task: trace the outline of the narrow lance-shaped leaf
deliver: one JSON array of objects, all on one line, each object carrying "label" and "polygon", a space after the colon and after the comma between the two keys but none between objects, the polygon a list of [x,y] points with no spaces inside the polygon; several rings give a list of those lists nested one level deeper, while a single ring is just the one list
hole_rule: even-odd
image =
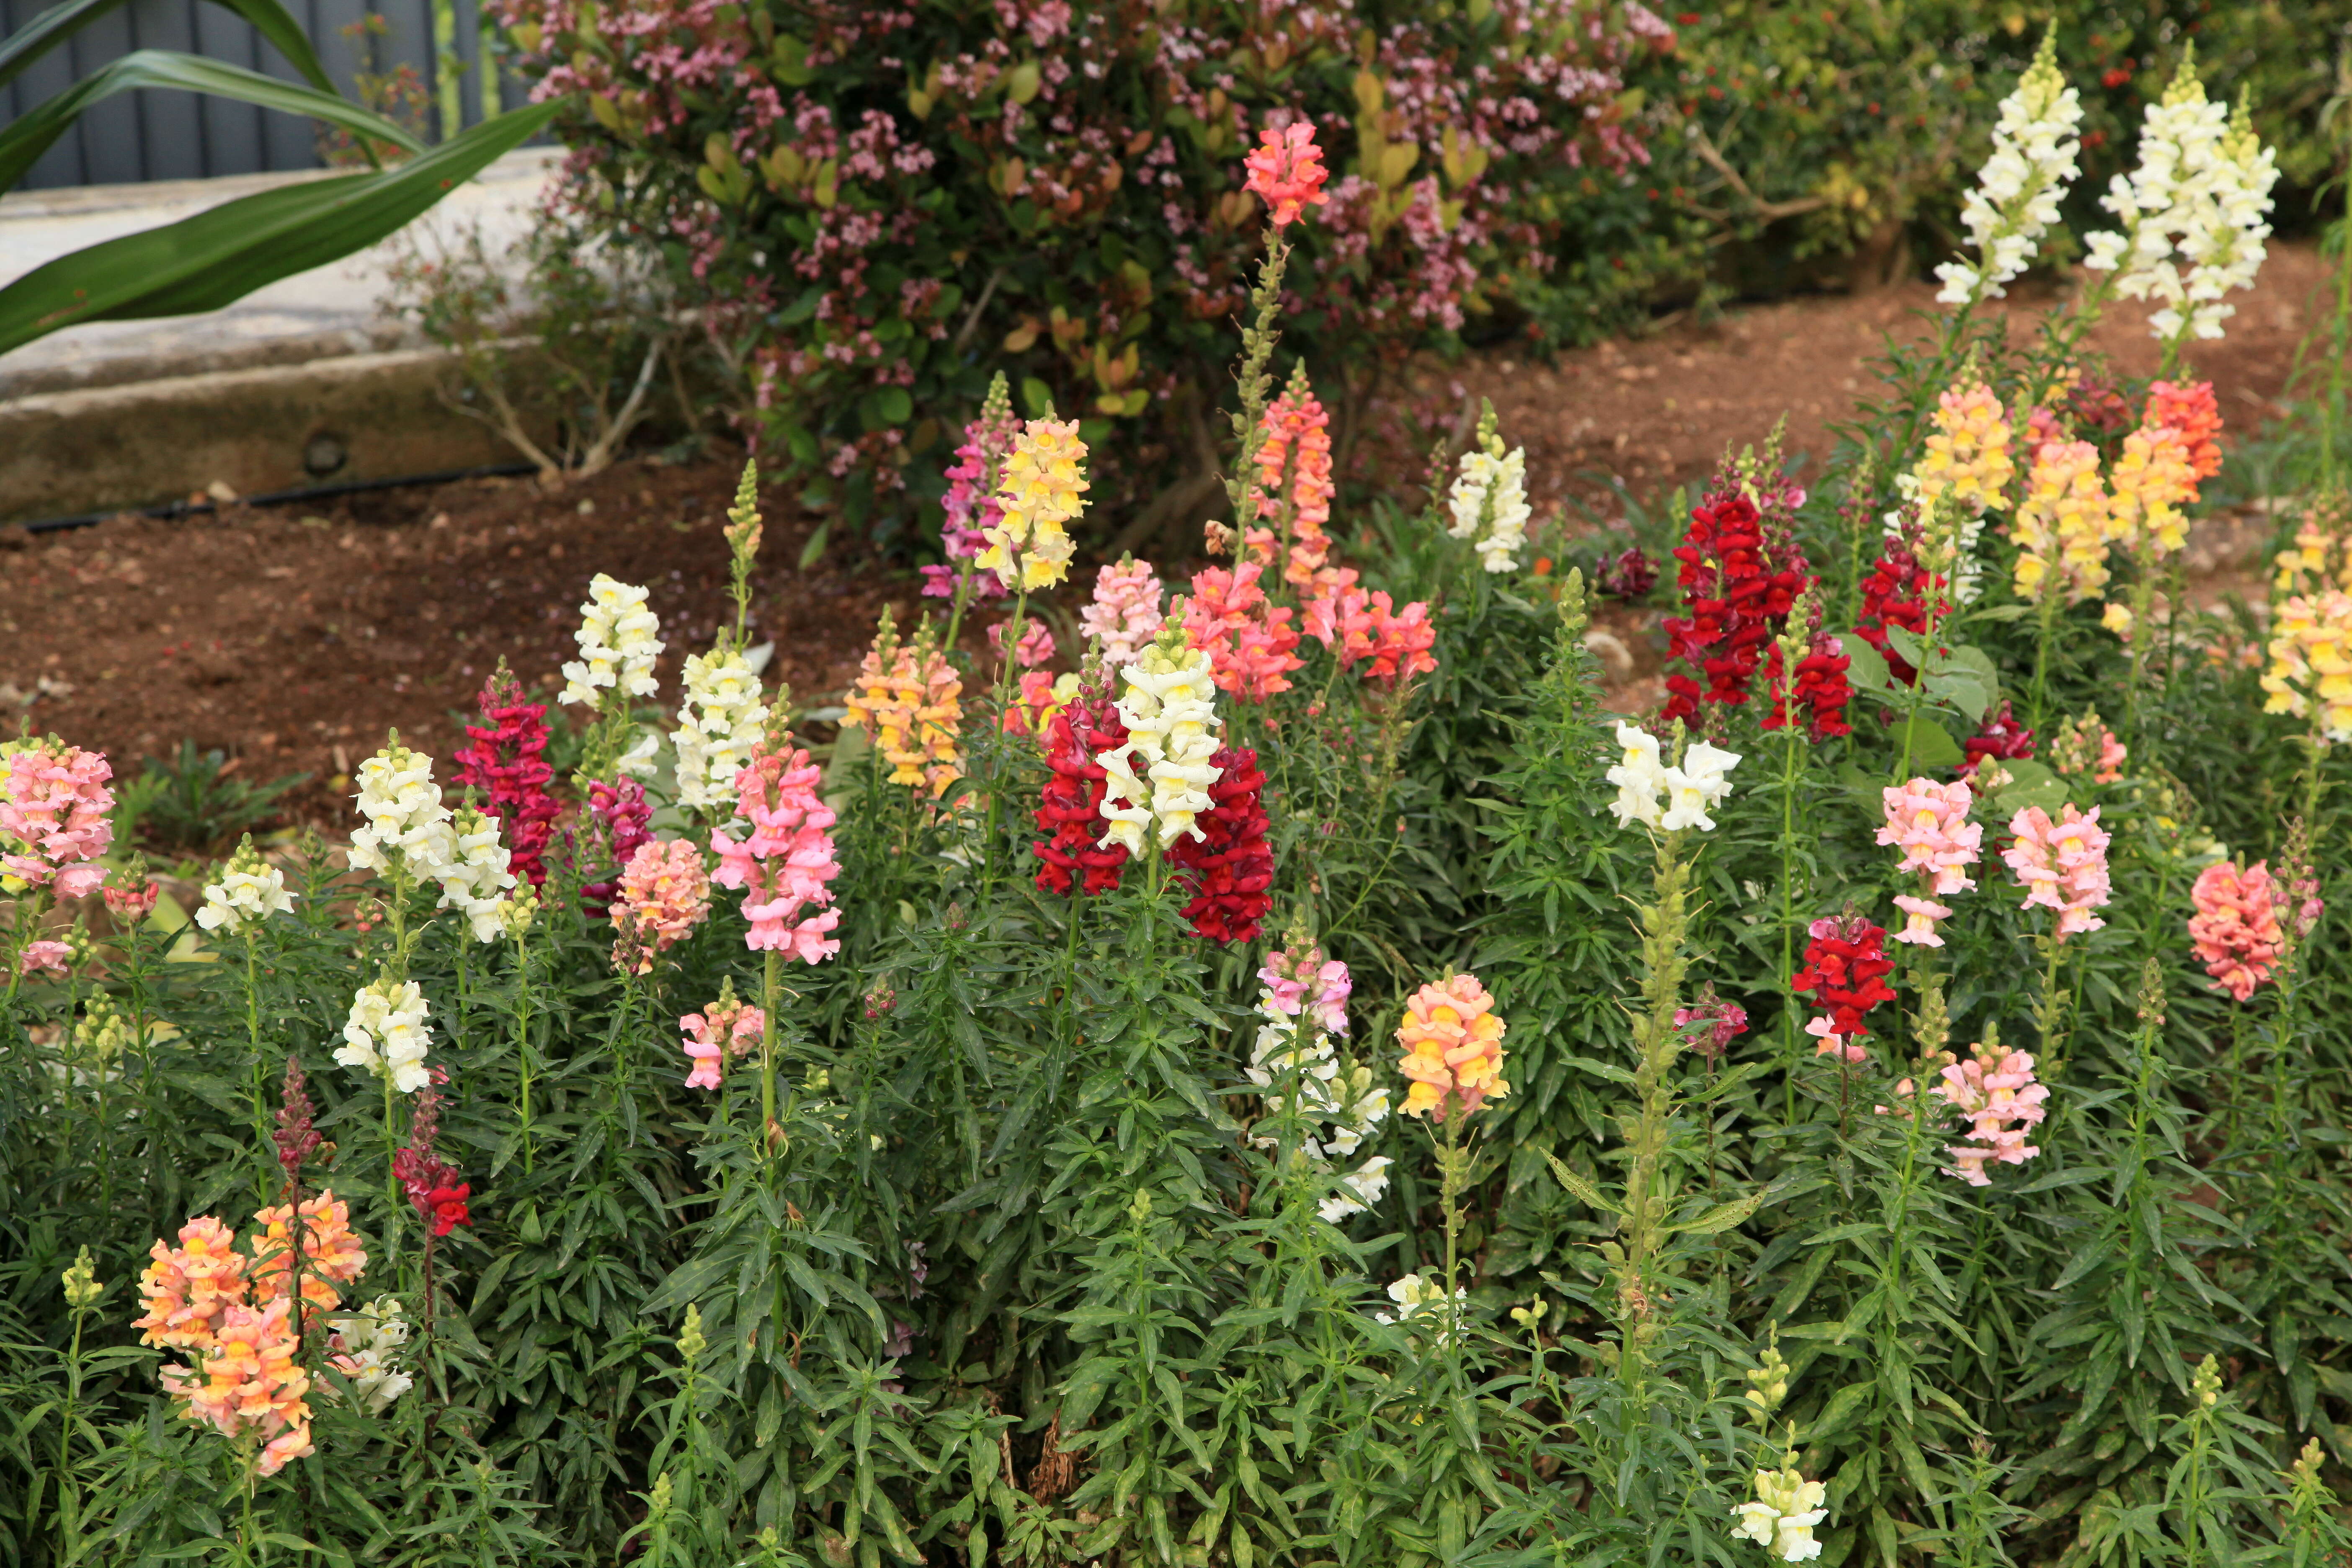
[{"label": "narrow lance-shaped leaf", "polygon": [[[118,7],[123,0],[65,0],[41,12],[0,42],[0,86],[7,83],[83,26]],[[336,88],[315,54],[301,25],[276,0],[211,0],[250,23],[310,84],[331,95]]]}]

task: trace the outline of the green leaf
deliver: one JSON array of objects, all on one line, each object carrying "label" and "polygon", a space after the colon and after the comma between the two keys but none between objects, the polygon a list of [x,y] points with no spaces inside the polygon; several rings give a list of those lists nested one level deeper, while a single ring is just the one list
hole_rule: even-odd
[{"label": "green leaf", "polygon": [[50,261],[0,289],[0,354],[66,326],[89,321],[141,319],[216,310],[264,285],[352,254],[390,235],[545,125],[560,106],[552,100],[495,117],[391,170],[315,180],[227,202],[180,222],[110,240]]},{"label": "green leaf", "polygon": [[12,187],[89,106],[119,93],[147,89],[184,90],[231,99],[341,126],[362,136],[392,142],[415,153],[423,151],[423,144],[399,126],[334,94],[195,56],[170,51],[140,50],[118,58],[0,129],[0,191]]},{"label": "green leaf", "polygon": [[[0,43],[0,85],[4,85],[79,28],[116,7],[122,0],[66,0],[42,12]],[[335,93],[334,84],[320,62],[301,26],[275,0],[212,0],[249,23],[308,80],[325,93]]]},{"label": "green leaf", "polygon": [[828,519],[814,531],[801,551],[798,560],[798,569],[805,573],[822,557],[828,541],[830,523]]},{"label": "green leaf", "polygon": [[1744,1222],[1756,1211],[1764,1194],[1759,1193],[1717,1205],[1687,1225],[1667,1226],[1667,1232],[1702,1236],[1715,1235]]},{"label": "green leaf", "polygon": [[1556,1179],[1561,1186],[1587,1206],[1600,1213],[1615,1215],[1622,1212],[1621,1206],[1605,1197],[1595,1185],[1574,1171],[1549,1151],[1544,1151],[1544,1156]]},{"label": "green leaf", "polygon": [[1054,405],[1050,387],[1040,379],[1033,376],[1022,378],[1021,394],[1024,404],[1032,418],[1051,418],[1054,414]]},{"label": "green leaf", "polygon": [[1857,633],[1847,633],[1840,637],[1840,647],[1851,662],[1847,673],[1850,685],[1856,694],[1887,695],[1895,689],[1890,670],[1883,656]]},{"label": "green leaf", "polygon": [[1906,722],[1910,723],[1908,755],[1912,771],[1933,768],[1957,768],[1966,762],[1966,753],[1941,725],[1924,712],[1908,721],[1899,717],[1888,732],[1888,738],[1898,757],[1904,752]]}]

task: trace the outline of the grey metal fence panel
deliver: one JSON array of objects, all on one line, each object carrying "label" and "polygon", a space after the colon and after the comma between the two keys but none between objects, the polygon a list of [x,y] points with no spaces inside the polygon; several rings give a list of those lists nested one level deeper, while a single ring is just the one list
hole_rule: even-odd
[{"label": "grey metal fence panel", "polygon": [[[320,128],[312,122],[234,102],[179,92],[141,91],[110,100],[84,112],[76,130],[48,151],[17,188],[29,189],[305,169],[323,164]],[[435,0],[286,0],[288,11],[305,26],[325,68],[348,95],[358,73],[387,74],[405,64],[417,73],[429,95],[424,132],[429,140],[482,121],[488,100],[499,110],[527,101],[524,85],[496,70],[486,84],[481,0],[452,0],[460,110],[457,126],[441,124],[442,67],[435,44]],[[294,81],[299,74],[244,20],[206,0],[131,0],[88,26],[0,90],[0,122],[12,120],[108,61],[141,47],[186,50]],[[28,22],[53,0],[0,0],[0,37]],[[372,14],[385,19],[381,37],[352,37],[345,32]]]}]

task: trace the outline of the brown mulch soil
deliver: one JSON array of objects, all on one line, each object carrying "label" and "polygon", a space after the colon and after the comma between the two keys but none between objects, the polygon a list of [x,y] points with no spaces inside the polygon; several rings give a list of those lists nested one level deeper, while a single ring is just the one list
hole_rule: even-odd
[{"label": "brown mulch soil", "polygon": [[[329,786],[395,727],[417,748],[445,758],[462,740],[459,719],[502,654],[528,685],[552,686],[590,578],[599,571],[648,585],[667,641],[664,679],[730,615],[721,529],[737,464],[719,458],[675,468],[636,459],[551,493],[530,480],[487,480],[354,497],[311,510],[225,508],[219,515],[173,521],[121,519],[59,535],[0,530],[0,716],[110,753],[122,774],[188,739],[226,751],[248,780],[309,772],[295,815],[325,822],[341,815]],[[1639,496],[1703,480],[1727,444],[1759,442],[1785,412],[1790,446],[1818,470],[1836,422],[1871,385],[1866,363],[1886,338],[1926,331],[1933,286],[1916,282],[1872,295],[1784,300],[1528,365],[1504,352],[1475,358],[1454,374],[1464,394],[1494,397],[1507,434],[1528,446],[1530,484],[1538,503],[1577,498],[1606,516],[1612,480]],[[773,666],[805,701],[845,687],[884,605],[915,608],[917,578],[839,544],[805,574],[793,566],[814,522],[771,491],[753,638],[776,642]],[[2231,431],[2244,435],[2276,412],[2297,345],[2323,306],[2314,291],[2326,271],[2313,246],[2275,247],[2257,292],[2241,298],[2225,342],[2200,346],[2195,362],[2216,383]],[[1609,608],[1600,623],[1618,706],[1636,706],[1654,691],[1659,649],[1654,614]],[[2237,517],[2215,521],[2193,548],[2216,583],[2244,581],[2265,531]],[[2094,343],[2125,374],[2149,374],[2156,349],[2128,307],[2105,322]],[[2009,304],[2020,335],[2051,298],[2021,290]]]}]

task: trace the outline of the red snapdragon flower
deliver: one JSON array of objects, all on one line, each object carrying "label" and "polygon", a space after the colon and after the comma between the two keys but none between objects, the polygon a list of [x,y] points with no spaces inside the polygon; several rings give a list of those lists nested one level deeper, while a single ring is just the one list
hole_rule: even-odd
[{"label": "red snapdragon flower", "polygon": [[1865,1060],[1865,1054],[1855,1039],[1871,1032],[1864,1017],[1876,1005],[1895,999],[1895,993],[1884,981],[1895,965],[1884,953],[1885,930],[1858,914],[1820,918],[1811,924],[1803,964],[1790,979],[1791,991],[1812,994],[1829,1011],[1810,1022],[1807,1031],[1820,1038],[1817,1056],[1841,1052],[1849,1062]]},{"label": "red snapdragon flower", "polygon": [[[1817,632],[1807,653],[1797,661],[1793,694],[1795,701],[1806,714],[1811,736],[1817,740],[1849,734],[1853,727],[1843,715],[1853,693],[1847,675],[1852,660],[1843,650],[1839,637]],[[1775,642],[1767,672],[1771,710],[1762,726],[1766,730],[1784,729],[1789,723],[1781,651]]]},{"label": "red snapdragon flower", "polygon": [[1770,654],[1770,641],[1811,579],[1802,555],[1784,531],[1768,545],[1764,514],[1744,489],[1726,476],[1693,512],[1685,542],[1672,552],[1680,563],[1677,578],[1688,614],[1664,619],[1671,659],[1680,658],[1689,668],[1666,678],[1669,699],[1661,717],[1696,724],[1702,703],[1738,705],[1747,703],[1755,676]]},{"label": "red snapdragon flower", "polygon": [[1076,887],[1091,897],[1118,888],[1129,855],[1123,844],[1100,844],[1106,825],[1098,811],[1107,790],[1107,773],[1094,759],[1124,744],[1129,734],[1104,680],[1097,677],[1046,725],[1045,758],[1051,773],[1041,794],[1041,804],[1032,815],[1049,837],[1033,842],[1033,850],[1045,863],[1034,879],[1040,889],[1068,896]]},{"label": "red snapdragon flower", "polygon": [[1321,163],[1321,152],[1315,142],[1313,123],[1303,119],[1279,130],[1269,127],[1261,131],[1261,146],[1245,156],[1245,188],[1267,202],[1270,224],[1278,229],[1299,217],[1305,206],[1325,205],[1328,198],[1322,188],[1328,174]]},{"label": "red snapdragon flower", "polygon": [[510,868],[518,878],[527,877],[534,887],[543,887],[547,874],[543,858],[560,806],[547,790],[554,773],[543,755],[550,738],[544,721],[546,704],[525,702],[517,679],[502,665],[486,682],[478,700],[484,724],[466,726],[472,744],[457,752],[459,784],[482,792],[489,813],[499,820],[502,838],[510,850]]},{"label": "red snapdragon flower", "polygon": [[2003,700],[1995,711],[1988,715],[1980,730],[1962,742],[1968,758],[1963,776],[1972,779],[1979,763],[1989,757],[2000,761],[2032,759],[2035,750],[2034,731],[2015,721],[2010,701]]},{"label": "red snapdragon flower", "polygon": [[1272,904],[1273,853],[1266,837],[1270,822],[1260,798],[1265,782],[1254,750],[1224,747],[1211,757],[1219,777],[1208,787],[1213,805],[1194,818],[1202,838],[1181,836],[1165,851],[1168,863],[1190,872],[1189,885],[1194,895],[1181,912],[1198,935],[1222,942],[1254,942]]},{"label": "red snapdragon flower", "polygon": [[1930,589],[1937,593],[1936,618],[1941,623],[1951,608],[1940,591],[1947,585],[1939,579],[1930,584],[1930,574],[1916,555],[1916,525],[1906,525],[1902,537],[1886,541],[1876,562],[1862,584],[1862,606],[1855,633],[1880,653],[1894,679],[1906,685],[1916,682],[1918,671],[1892,647],[1887,629],[1896,626],[1918,636],[1926,630]]}]

